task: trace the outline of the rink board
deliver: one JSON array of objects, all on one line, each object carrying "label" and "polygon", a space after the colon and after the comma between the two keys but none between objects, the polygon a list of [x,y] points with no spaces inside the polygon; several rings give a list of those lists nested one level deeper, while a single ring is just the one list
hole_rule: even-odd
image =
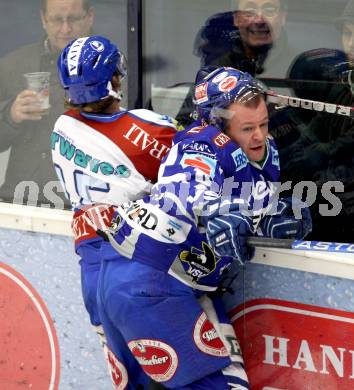
[{"label": "rink board", "polygon": [[265,250],[259,249],[254,261],[243,268],[235,270],[238,274],[232,285],[235,291],[234,295],[227,295],[224,300],[240,342],[252,390],[279,390],[318,389],[329,390],[354,389],[354,255],[280,250]]},{"label": "rink board", "polygon": [[[235,291],[234,295],[226,295],[224,301],[240,340],[250,381],[254,390],[354,389],[354,255],[268,249],[257,249],[255,259],[244,268],[236,270],[238,274],[232,285]],[[72,214],[67,212],[0,204],[0,309],[0,387],[9,390],[32,388],[54,389],[94,390],[111,388],[100,346],[90,326],[81,298],[78,258],[73,252],[73,240],[70,236],[70,222]]]},{"label": "rink board", "polygon": [[[13,390],[27,389],[52,390],[99,390],[112,388],[99,342],[89,323],[88,316],[82,302],[78,258],[74,253],[73,240],[70,236],[70,223],[72,212],[0,204],[0,225],[7,228],[0,228],[0,389]],[[62,234],[48,234],[43,231]]]}]

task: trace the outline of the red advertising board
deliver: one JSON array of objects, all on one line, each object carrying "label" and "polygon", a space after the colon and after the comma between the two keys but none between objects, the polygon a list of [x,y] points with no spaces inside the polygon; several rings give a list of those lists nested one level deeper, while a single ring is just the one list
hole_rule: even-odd
[{"label": "red advertising board", "polygon": [[0,382],[0,389],[12,390],[23,389],[33,389],[54,390],[58,389],[60,366],[60,359],[58,342],[53,322],[43,301],[37,292],[23,276],[7,265],[0,263]]},{"label": "red advertising board", "polygon": [[354,389],[354,313],[286,301],[271,299],[259,299],[246,302],[231,311],[232,322],[239,338],[252,390],[297,390],[301,389],[318,390]]}]

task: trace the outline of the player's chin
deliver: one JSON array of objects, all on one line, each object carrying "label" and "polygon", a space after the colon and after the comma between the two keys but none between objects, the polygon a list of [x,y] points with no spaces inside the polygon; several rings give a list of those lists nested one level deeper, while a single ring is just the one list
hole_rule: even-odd
[{"label": "player's chin", "polygon": [[262,146],[253,147],[249,148],[247,155],[250,161],[260,161],[264,158],[265,150],[265,145],[260,145]]}]

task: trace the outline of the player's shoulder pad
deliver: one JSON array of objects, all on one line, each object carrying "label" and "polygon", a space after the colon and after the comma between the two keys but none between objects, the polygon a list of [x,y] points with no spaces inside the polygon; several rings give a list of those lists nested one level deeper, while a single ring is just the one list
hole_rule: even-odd
[{"label": "player's shoulder pad", "polygon": [[141,120],[152,123],[162,126],[166,126],[170,127],[174,129],[177,129],[177,121],[171,117],[167,115],[165,115],[159,114],[150,110],[144,109],[134,109],[136,110],[132,110],[128,111],[129,114],[135,116]]},{"label": "player's shoulder pad", "polygon": [[215,159],[224,156],[224,150],[223,148],[231,139],[214,127],[210,126],[198,126],[192,126],[180,133],[177,133],[174,139],[174,143],[178,143],[180,152],[184,154],[197,154],[206,156]]},{"label": "player's shoulder pad", "polygon": [[59,124],[63,124],[72,123],[73,119],[76,120],[80,119],[79,118],[79,113],[78,113],[74,110],[68,110],[59,116],[55,122],[55,127]]},{"label": "player's shoulder pad", "polygon": [[76,118],[79,118],[80,116],[80,115],[79,111],[76,110],[71,108],[64,112],[61,116],[68,116]]},{"label": "player's shoulder pad", "polygon": [[231,140],[227,135],[221,132],[216,128],[212,126],[203,126],[200,122],[196,122],[176,136],[180,140],[188,140],[186,139],[192,140],[195,142],[201,141],[206,142],[210,144],[212,148],[216,150],[221,149],[228,144]]}]

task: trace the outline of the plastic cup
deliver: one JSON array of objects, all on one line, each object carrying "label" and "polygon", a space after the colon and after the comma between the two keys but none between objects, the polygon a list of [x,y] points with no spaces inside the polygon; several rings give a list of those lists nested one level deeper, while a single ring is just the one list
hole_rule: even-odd
[{"label": "plastic cup", "polygon": [[50,72],[35,72],[31,73],[27,73],[23,75],[27,81],[27,88],[38,93],[40,97],[39,110],[44,112],[42,114],[49,110],[50,107],[49,98]]}]

